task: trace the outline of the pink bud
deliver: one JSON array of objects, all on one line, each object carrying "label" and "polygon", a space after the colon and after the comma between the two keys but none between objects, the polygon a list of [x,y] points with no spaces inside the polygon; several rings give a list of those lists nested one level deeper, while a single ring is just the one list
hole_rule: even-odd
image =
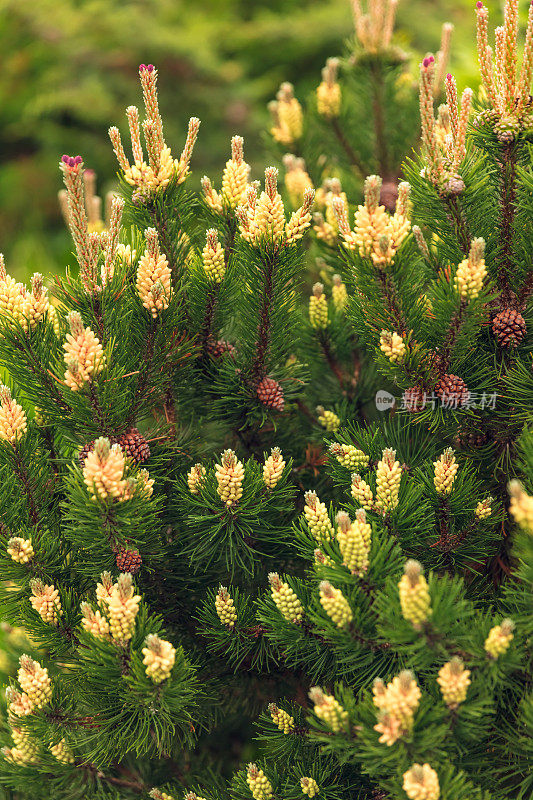
[{"label": "pink bud", "polygon": [[453,79],[453,77],[451,73],[447,73],[446,78],[449,81]]},{"label": "pink bud", "polygon": [[480,0],[478,0],[476,4],[476,8],[481,9],[483,6],[483,2]]}]

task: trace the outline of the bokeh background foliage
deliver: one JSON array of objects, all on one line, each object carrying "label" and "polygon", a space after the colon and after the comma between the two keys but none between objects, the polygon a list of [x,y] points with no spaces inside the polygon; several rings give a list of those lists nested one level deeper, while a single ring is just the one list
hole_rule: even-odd
[{"label": "bokeh background foliage", "polygon": [[[111,0],[0,0],[0,50],[3,59],[0,74],[0,249],[6,256],[11,274],[24,281],[36,270],[46,273],[62,268],[70,259],[71,244],[61,220],[55,194],[61,185],[57,162],[62,153],[82,153],[86,165],[98,171],[100,192],[116,187],[116,163],[106,134],[110,123],[125,129],[124,107],[139,102],[138,63],[155,63],[159,70],[160,99],[168,141],[175,146],[182,141],[188,118],[194,114],[203,120],[193,164],[195,175],[218,174],[228,155],[229,137],[238,132],[246,136],[246,155],[257,176],[265,162],[265,132],[269,122],[266,107],[282,80],[291,80],[301,101],[317,86],[326,57],[341,53],[353,30],[349,0]],[[413,73],[420,55],[438,48],[442,21],[455,23],[451,63],[460,85],[475,85],[475,65],[472,60],[473,0],[401,0],[398,17],[399,40],[413,55]],[[499,0],[486,3],[496,9]]]}]

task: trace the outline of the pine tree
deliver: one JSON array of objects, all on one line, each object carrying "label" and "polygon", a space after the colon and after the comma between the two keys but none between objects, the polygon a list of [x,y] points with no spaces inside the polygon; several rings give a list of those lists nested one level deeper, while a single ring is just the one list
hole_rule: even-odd
[{"label": "pine tree", "polygon": [[[79,268],[47,285],[37,273],[29,290],[11,278],[0,260],[0,364],[7,378],[0,388],[0,487],[3,632],[10,677],[0,781],[5,798],[206,800],[322,797],[326,800],[525,800],[532,795],[533,717],[532,659],[533,505],[531,326],[533,181],[529,92],[533,67],[533,5],[530,9],[523,58],[518,58],[518,3],[506,0],[504,27],[496,29],[494,57],[487,42],[487,9],[477,3],[478,50],[483,87],[476,98],[466,89],[459,103],[453,76],[443,77],[446,100],[435,118],[435,59],[428,54],[420,66],[421,153],[406,162],[393,211],[381,201],[382,176],[369,174],[355,214],[341,190],[330,201],[337,234],[326,244],[311,222],[316,193],[308,180],[292,213],[279,191],[277,168],[266,168],[263,186],[251,180],[241,137],[235,136],[220,182],[203,177],[197,194],[189,167],[200,122],[192,117],[180,157],[167,144],[158,103],[156,68],[140,65],[145,118],[134,105],[126,110],[132,151],[116,126],[109,133],[119,166],[121,193],[110,199],[105,224],[100,218],[92,177],[80,156],[62,156],[63,204]],[[310,233],[324,249],[323,275],[308,298],[304,283]],[[377,1],[366,19],[354,3],[360,42],[367,41]],[[334,109],[338,93],[327,72],[319,102]],[[391,408],[386,415],[372,408],[376,386]],[[286,86],[283,101],[296,107]]]}]

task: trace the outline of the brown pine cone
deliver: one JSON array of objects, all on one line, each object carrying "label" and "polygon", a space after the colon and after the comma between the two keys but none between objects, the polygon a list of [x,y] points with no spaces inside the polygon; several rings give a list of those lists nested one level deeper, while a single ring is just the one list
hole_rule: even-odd
[{"label": "brown pine cone", "polygon": [[208,344],[207,347],[209,354],[215,358],[220,358],[225,355],[233,356],[236,348],[232,344],[225,340],[217,340],[211,339]]},{"label": "brown pine cone", "polygon": [[442,403],[454,407],[461,407],[467,404],[469,397],[469,391],[467,386],[463,380],[457,376],[452,374],[445,374],[437,383],[434,388],[435,393]]},{"label": "brown pine cone", "polygon": [[380,199],[381,204],[391,213],[395,210],[398,197],[398,183],[395,179],[384,181],[381,188]]},{"label": "brown pine cone", "polygon": [[139,432],[137,428],[133,428],[116,439],[116,440],[123,450],[126,456],[130,457],[136,464],[145,462],[150,456],[150,447],[144,436]]},{"label": "brown pine cone", "polygon": [[526,324],[522,315],[514,309],[509,308],[503,310],[494,317],[492,325],[492,329],[500,347],[513,347],[520,343],[526,332]]},{"label": "brown pine cone", "polygon": [[488,435],[485,433],[473,431],[468,433],[464,432],[459,432],[455,438],[454,443],[457,448],[464,449],[476,449],[485,445],[489,439]]},{"label": "brown pine cone", "polygon": [[415,386],[404,390],[401,409],[411,413],[421,412],[425,408],[427,401],[427,395],[422,387]]},{"label": "brown pine cone", "polygon": [[115,551],[117,568],[122,572],[126,572],[134,575],[138,573],[142,564],[142,558],[138,550],[121,547]]},{"label": "brown pine cone", "polygon": [[256,390],[257,396],[260,402],[264,405],[275,410],[280,411],[284,411],[284,397],[282,387],[278,382],[271,378],[265,376],[259,383]]},{"label": "brown pine cone", "polygon": [[83,468],[85,464],[85,460],[87,456],[92,450],[96,440],[92,440],[81,448],[79,452],[79,462],[81,467]]}]

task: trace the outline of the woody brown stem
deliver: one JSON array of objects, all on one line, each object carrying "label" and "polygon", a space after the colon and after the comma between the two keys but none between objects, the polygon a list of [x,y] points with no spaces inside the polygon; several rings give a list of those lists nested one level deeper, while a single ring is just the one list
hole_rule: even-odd
[{"label": "woody brown stem", "polygon": [[350,164],[360,173],[361,177],[366,177],[367,171],[358,156],[353,149],[350,143],[346,137],[340,125],[338,118],[334,117],[330,120],[332,129],[336,137],[346,154]]},{"label": "woody brown stem", "polygon": [[463,322],[467,306],[467,301],[462,298],[459,307],[451,318],[447,333],[442,346],[439,351],[438,360],[438,367],[441,374],[447,372],[449,365],[452,352]]},{"label": "woody brown stem", "polygon": [[265,375],[265,363],[270,344],[271,326],[271,309],[273,296],[274,282],[274,275],[278,260],[278,254],[276,250],[275,252],[269,252],[264,263],[264,281],[262,301],[259,320],[255,357],[252,364],[251,371],[251,379],[254,384],[260,381]]},{"label": "woody brown stem", "polygon": [[383,89],[384,91],[382,64],[377,60],[372,62],[371,69],[371,80],[373,98],[372,103],[377,160],[381,177],[385,180],[389,177],[389,158],[385,128],[384,111],[384,104]]},{"label": "woody brown stem", "polygon": [[168,260],[172,275],[172,282],[175,287],[178,285],[182,277],[181,272],[178,268],[179,254],[176,237],[171,234],[168,227],[168,223],[163,208],[157,204],[150,210],[154,227],[158,234],[161,250],[164,253]]},{"label": "woody brown stem", "polygon": [[343,393],[346,394],[345,383],[345,378],[339,364],[334,355],[331,346],[331,342],[329,337],[327,331],[318,331],[317,335],[323,354],[330,369],[338,381]]},{"label": "woody brown stem", "polygon": [[446,197],[444,200],[448,210],[448,218],[456,237],[461,250],[465,256],[468,255],[470,248],[470,236],[465,218],[459,204],[457,197]]},{"label": "woody brown stem", "polygon": [[450,521],[448,501],[447,498],[439,498],[438,509],[437,513],[438,517],[439,530],[440,536],[439,540],[436,544],[444,551],[449,551],[450,547],[450,541],[449,537],[450,529]]},{"label": "woody brown stem", "polygon": [[126,423],[126,429],[132,426],[136,420],[139,409],[145,397],[151,370],[151,363],[154,355],[155,341],[155,336],[157,320],[152,319],[140,363],[143,365],[143,369],[140,371],[135,394]]},{"label": "woody brown stem", "polygon": [[503,145],[502,156],[500,161],[501,177],[500,224],[500,236],[501,248],[498,260],[497,282],[502,293],[501,298],[502,304],[506,305],[510,303],[513,295],[510,282],[510,276],[514,269],[513,246],[513,226],[516,209],[516,160],[517,150],[514,142]]},{"label": "woody brown stem", "polygon": [[37,502],[33,492],[32,487],[23,462],[18,450],[15,445],[13,449],[14,461],[14,472],[23,487],[28,503],[28,511],[31,524],[37,528],[39,527],[40,517]]},{"label": "woody brown stem", "polygon": [[404,319],[399,299],[397,295],[396,289],[389,275],[383,271],[378,269],[377,276],[382,288],[382,295],[397,332],[401,335],[405,335],[407,328]]},{"label": "woody brown stem", "polygon": [[174,397],[173,394],[172,389],[169,385],[165,394],[164,405],[165,416],[168,424],[170,425],[171,435],[175,438],[177,431],[177,420]]},{"label": "woody brown stem", "polygon": [[220,288],[220,284],[214,284],[209,288],[207,296],[204,317],[201,328],[200,339],[202,347],[202,355],[205,359],[208,353],[208,346],[212,336],[216,309]]}]

